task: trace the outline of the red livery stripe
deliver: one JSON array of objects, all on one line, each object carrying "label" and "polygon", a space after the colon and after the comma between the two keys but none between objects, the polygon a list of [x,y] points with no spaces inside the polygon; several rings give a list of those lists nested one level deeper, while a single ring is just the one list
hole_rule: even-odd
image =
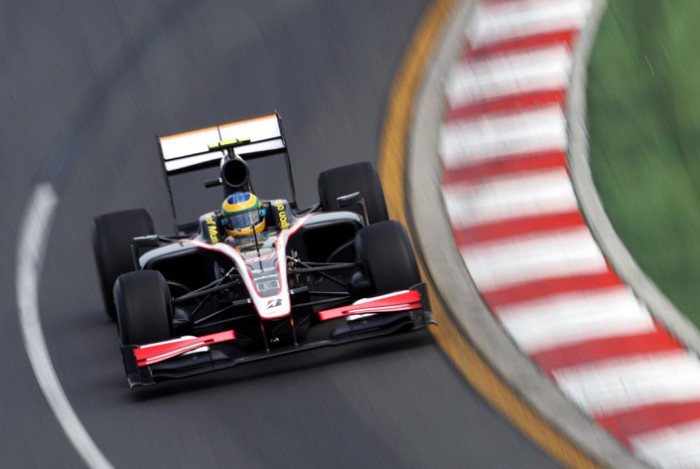
[{"label": "red livery stripe", "polygon": [[139,367],[151,365],[183,354],[187,352],[195,350],[199,348],[221,342],[235,340],[236,336],[233,330],[221,332],[193,338],[184,338],[172,341],[150,345],[145,345],[134,349],[134,353]]},{"label": "red livery stripe", "polygon": [[420,293],[414,289],[406,292],[381,296],[374,299],[353,304],[321,311],[317,314],[322,321],[333,319],[355,314],[359,314],[382,313],[407,311],[422,308]]}]

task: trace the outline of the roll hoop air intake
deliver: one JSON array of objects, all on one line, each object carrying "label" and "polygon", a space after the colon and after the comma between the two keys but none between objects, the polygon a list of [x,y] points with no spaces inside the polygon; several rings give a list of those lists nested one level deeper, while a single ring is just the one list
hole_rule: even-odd
[{"label": "roll hoop air intake", "polygon": [[240,190],[248,185],[250,172],[247,164],[241,157],[233,157],[224,161],[221,166],[220,173],[221,179],[226,186],[227,189]]}]

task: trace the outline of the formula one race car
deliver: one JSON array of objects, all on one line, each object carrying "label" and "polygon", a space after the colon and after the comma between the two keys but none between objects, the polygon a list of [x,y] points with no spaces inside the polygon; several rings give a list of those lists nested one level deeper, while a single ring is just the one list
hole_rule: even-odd
[{"label": "formula one race car", "polygon": [[[92,229],[93,247],[107,314],[117,320],[123,360],[130,387],[146,385],[168,379],[185,377],[295,352],[420,329],[434,321],[409,238],[400,223],[389,220],[379,178],[370,163],[352,164],[322,172],[318,180],[320,202],[303,210],[297,209],[288,153],[278,114],[264,117],[158,138],[177,232],[172,236],[155,235],[151,216],[141,209],[106,214],[94,218]],[[205,182],[205,186],[223,186],[225,200],[221,209],[206,213],[193,223],[178,223],[171,182],[174,176],[214,167],[218,176]],[[253,191],[252,163],[272,156],[282,157],[291,195],[286,199],[258,198]]]}]

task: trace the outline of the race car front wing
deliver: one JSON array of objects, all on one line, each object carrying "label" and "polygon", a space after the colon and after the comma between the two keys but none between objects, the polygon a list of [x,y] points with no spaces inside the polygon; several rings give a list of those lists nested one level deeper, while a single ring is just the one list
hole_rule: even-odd
[{"label": "race car front wing", "polygon": [[226,344],[235,344],[236,334],[234,329],[198,337],[187,336],[164,342],[139,346],[123,345],[121,351],[129,386],[134,387],[154,384],[163,380],[181,378],[206,373],[247,363],[318,348],[344,344],[388,335],[407,330],[419,330],[435,322],[430,308],[425,284],[420,284],[409,290],[358,300],[354,304],[318,311],[318,318],[323,322],[346,318],[332,330],[327,338],[303,342],[296,345],[288,345],[273,349],[240,355],[231,353],[231,347],[225,348]]}]

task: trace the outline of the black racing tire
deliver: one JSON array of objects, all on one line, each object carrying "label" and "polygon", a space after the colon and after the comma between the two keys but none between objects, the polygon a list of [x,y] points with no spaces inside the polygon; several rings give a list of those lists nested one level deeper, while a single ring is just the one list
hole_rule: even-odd
[{"label": "black racing tire", "polygon": [[119,276],[114,286],[114,294],[120,338],[123,345],[138,345],[164,341],[173,337],[172,310],[172,303],[168,286],[166,280],[159,271],[151,270],[142,271],[129,272]]},{"label": "black racing tire", "polygon": [[389,219],[386,203],[380,179],[372,164],[368,162],[360,162],[331,169],[321,173],[318,180],[318,188],[321,205],[324,211],[350,210],[362,214],[362,210],[358,207],[341,208],[337,201],[338,197],[356,192],[360,192],[366,206],[368,218],[368,224],[384,221]]},{"label": "black racing tire", "polygon": [[360,261],[363,265],[374,293],[378,295],[408,289],[422,282],[419,270],[411,243],[405,229],[399,222],[390,220],[374,224],[364,228],[359,231],[355,240],[355,248]]},{"label": "black racing tire", "polygon": [[106,313],[112,320],[116,319],[116,312],[113,295],[113,286],[121,274],[135,270],[131,247],[132,239],[137,236],[151,235],[155,233],[153,222],[147,211],[143,209],[135,209],[102,215],[94,218],[92,225],[92,239],[93,251],[98,273],[100,286]]}]

